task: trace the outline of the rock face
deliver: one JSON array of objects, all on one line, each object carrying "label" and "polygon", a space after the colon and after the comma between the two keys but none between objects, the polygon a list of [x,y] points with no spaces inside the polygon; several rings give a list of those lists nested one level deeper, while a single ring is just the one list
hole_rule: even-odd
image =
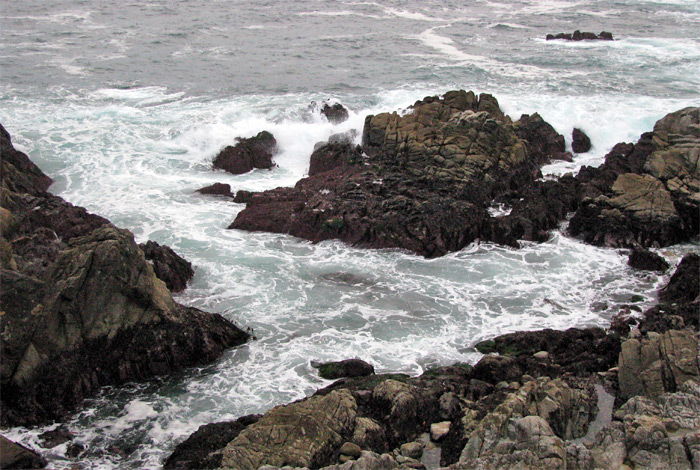
[{"label": "rock face", "polygon": [[0,271],[3,309],[0,324],[2,335],[2,425],[26,425],[60,419],[104,385],[143,379],[214,360],[227,347],[244,342],[249,336],[221,317],[176,304],[166,286],[156,275],[130,232],[116,228],[106,220],[44,192],[46,179],[10,149],[12,143],[3,144],[2,216],[3,267]]},{"label": "rock face", "polygon": [[165,282],[168,289],[172,292],[179,292],[185,289],[189,280],[193,277],[194,273],[191,263],[178,255],[169,246],[162,246],[157,243],[149,240],[146,244],[139,244],[139,248],[143,251],[147,261],[151,262],[157,277]]},{"label": "rock face", "polygon": [[655,246],[665,246],[692,238],[699,233],[700,194],[700,108],[687,108],[668,115],[656,123],[653,133],[644,134],[636,145],[619,143],[606,157],[605,163],[599,169],[583,168],[577,179],[585,185],[589,197],[583,201],[570,223],[569,229],[574,236],[582,236],[587,243],[614,247]]},{"label": "rock face", "polygon": [[363,133],[362,152],[348,143],[331,143],[318,149],[312,158],[309,177],[299,181],[294,188],[279,188],[254,195],[229,228],[286,233],[313,241],[337,238],[357,246],[384,248],[402,248],[430,257],[457,250],[479,238],[516,246],[518,238],[541,238],[569,209],[569,197],[555,199],[557,208],[513,209],[514,215],[496,220],[487,210],[496,196],[508,194],[512,201],[540,199],[543,192],[551,191],[551,185],[541,185],[528,196],[519,192],[532,185],[539,174],[539,163],[558,157],[563,150],[549,135],[536,138],[545,126],[512,124],[509,118],[503,114],[493,96],[454,91],[442,97],[429,97],[416,103],[409,114],[387,113],[367,117]]},{"label": "rock face", "polygon": [[276,150],[277,143],[273,135],[266,131],[262,131],[255,136],[248,138],[237,138],[235,146],[228,146],[221,151],[216,157],[213,162],[213,168],[222,169],[230,173],[237,174],[242,174],[250,171],[255,168],[262,169],[269,169],[274,166],[272,158]]},{"label": "rock face", "polygon": [[585,153],[591,150],[591,142],[588,136],[581,130],[577,128],[574,128],[572,134],[572,148],[575,153]]},{"label": "rock face", "polygon": [[309,467],[317,468],[328,460],[352,432],[357,410],[357,405],[351,393],[345,390],[331,392],[326,396],[310,398],[300,402],[272,409],[259,420],[245,429],[222,450],[221,468],[241,470],[256,470],[263,465]]}]

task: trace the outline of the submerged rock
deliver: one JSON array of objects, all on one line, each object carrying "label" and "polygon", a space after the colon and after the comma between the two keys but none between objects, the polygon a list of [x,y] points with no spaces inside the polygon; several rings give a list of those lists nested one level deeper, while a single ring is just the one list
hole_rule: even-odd
[{"label": "submerged rock", "polygon": [[231,187],[229,184],[217,183],[212,184],[214,185],[207,186],[197,190],[196,192],[207,195],[218,195],[230,197],[234,197],[231,191]]},{"label": "submerged rock", "polygon": [[9,230],[3,233],[3,250],[13,261],[4,263],[1,272],[3,313],[0,317],[1,347],[2,425],[27,425],[61,419],[104,385],[114,385],[164,374],[213,360],[226,348],[244,342],[248,335],[223,318],[176,304],[164,282],[159,280],[129,231],[117,229],[106,220],[44,192],[44,178],[22,160],[19,166],[12,164],[20,157],[5,144],[2,148],[2,195],[3,219]]},{"label": "submerged rock", "polygon": [[237,138],[235,146],[227,146],[216,156],[213,162],[213,168],[222,169],[233,174],[241,174],[246,173],[254,169],[269,169],[273,167],[272,157],[276,151],[277,143],[273,135],[266,131],[262,131],[255,136],[248,138]]},{"label": "submerged rock", "polygon": [[591,32],[583,32],[576,30],[573,34],[569,33],[547,34],[546,36],[546,40],[566,40],[571,41],[594,40],[613,40],[613,36],[612,33],[604,31],[597,35]]},{"label": "submerged rock", "polygon": [[636,269],[653,271],[664,272],[670,267],[664,258],[655,253],[643,248],[634,248],[632,251],[628,259],[628,265]]}]

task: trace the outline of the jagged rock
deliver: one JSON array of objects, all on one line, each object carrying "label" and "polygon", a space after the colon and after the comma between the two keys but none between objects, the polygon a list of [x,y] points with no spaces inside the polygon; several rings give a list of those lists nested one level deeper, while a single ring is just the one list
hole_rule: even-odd
[{"label": "jagged rock", "polygon": [[570,232],[576,236],[583,236],[585,242],[613,247],[664,246],[690,239],[700,233],[700,164],[700,108],[686,108],[666,116],[655,124],[654,133],[644,133],[636,145],[618,144],[606,157],[605,163],[599,169],[582,168],[577,178],[585,187],[588,198],[583,200],[569,225]]},{"label": "jagged rock", "polygon": [[222,456],[221,451],[228,443],[232,441],[248,426],[258,421],[262,415],[248,415],[234,421],[214,423],[200,426],[198,430],[177,446],[173,452],[164,463],[164,470],[195,469],[199,470],[219,468]]},{"label": "jagged rock", "polygon": [[47,463],[45,459],[33,451],[0,435],[0,468],[5,469],[36,469],[46,467]]},{"label": "jagged rock", "polygon": [[537,113],[531,115],[523,114],[515,124],[516,132],[521,139],[527,141],[529,152],[536,160],[539,165],[548,163],[552,160],[559,160],[572,161],[572,156],[566,150],[565,138],[559,133]]},{"label": "jagged rock", "polygon": [[2,352],[3,423],[31,423],[60,418],[101,386],[158,375],[215,359],[226,347],[245,342],[247,335],[219,316],[180,306],[174,302],[164,283],[157,278],[134,241],[131,232],[107,225],[95,230],[89,235],[72,239],[67,249],[61,251],[40,284],[35,283],[30,289],[35,293],[32,311],[18,307],[10,309],[1,318],[3,339]]},{"label": "jagged rock", "polygon": [[255,136],[248,138],[237,138],[235,146],[228,146],[221,151],[216,157],[213,162],[213,167],[224,170],[233,174],[241,174],[246,173],[255,168],[262,169],[269,169],[273,167],[272,157],[276,151],[277,143],[273,135],[266,131],[262,131]]},{"label": "jagged rock", "polygon": [[22,152],[16,150],[12,144],[10,135],[0,123],[0,153],[2,164],[1,168],[2,176],[2,187],[14,193],[22,193],[35,194],[45,192],[54,181],[49,177]]},{"label": "jagged rock", "polygon": [[347,120],[349,116],[349,112],[342,104],[338,103],[331,105],[324,103],[324,105],[321,109],[321,114],[325,116],[328,120],[330,122],[334,124],[338,124],[343,122]]},{"label": "jagged rock", "polygon": [[300,402],[274,408],[266,413],[260,420],[245,429],[222,450],[221,467],[239,470],[257,470],[261,465],[312,467],[316,468],[329,464],[338,448],[352,433],[357,411],[357,405],[351,393],[346,390],[336,390],[325,396],[312,397]]},{"label": "jagged rock", "polygon": [[588,136],[581,130],[575,127],[572,132],[572,148],[575,153],[585,153],[591,150],[591,142]]},{"label": "jagged rock", "polygon": [[212,185],[208,186],[198,189],[196,192],[207,195],[219,195],[233,198],[234,196],[231,191],[231,186],[228,184],[219,183],[215,183]]},{"label": "jagged rock", "polygon": [[664,302],[673,303],[691,302],[696,300],[700,295],[700,256],[694,253],[688,253],[682,259],[676,270],[666,286],[659,292],[659,299]]},{"label": "jagged rock", "polygon": [[[317,149],[312,159],[309,177],[303,179],[293,188],[279,188],[254,195],[229,228],[289,234],[316,242],[336,238],[357,246],[381,248],[403,248],[428,257],[438,256],[460,249],[478,237],[517,247],[518,237],[544,239],[547,234],[572,207],[567,196],[562,203],[551,193],[549,199],[556,202],[552,208],[518,209],[514,218],[493,219],[487,211],[496,195],[509,193],[515,202],[525,198],[529,203],[540,199],[543,193],[552,192],[552,185],[543,185],[531,196],[522,197],[515,194],[534,182],[540,176],[538,162],[553,155],[524,141],[517,133],[518,126],[502,113],[494,97],[484,94],[478,97],[471,92],[453,91],[441,97],[428,97],[414,104],[410,114],[386,113],[366,117],[363,135],[362,154],[349,143],[329,144]],[[528,131],[534,143],[539,129],[534,127]]]},{"label": "jagged rock", "polygon": [[619,361],[619,384],[621,396],[627,398],[637,395],[652,397],[659,397],[665,392],[675,392],[679,386],[688,380],[700,381],[699,340],[691,330],[671,330],[661,335],[654,333],[649,333],[645,338],[635,339],[629,339],[622,344]]},{"label": "jagged rock", "polygon": [[178,255],[169,247],[164,245],[162,246],[157,243],[149,240],[146,244],[139,244],[139,247],[144,253],[146,260],[150,261],[157,277],[166,283],[166,285],[171,292],[179,292],[185,289],[189,280],[193,277],[194,273],[191,263]]},{"label": "jagged rock", "polygon": [[343,361],[323,363],[318,365],[319,374],[322,378],[332,380],[344,377],[359,377],[374,374],[374,368],[371,364],[359,359],[348,359]]},{"label": "jagged rock", "polygon": [[667,271],[670,266],[662,256],[643,248],[634,248],[632,251],[628,259],[628,265],[636,269],[663,272]]}]

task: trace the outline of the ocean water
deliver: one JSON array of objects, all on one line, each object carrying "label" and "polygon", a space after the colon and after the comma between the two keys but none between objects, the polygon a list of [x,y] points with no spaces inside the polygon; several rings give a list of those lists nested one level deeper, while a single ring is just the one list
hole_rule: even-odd
[{"label": "ocean water", "polygon": [[[666,113],[700,103],[700,4],[696,0],[408,1],[321,1],[275,2],[179,0],[152,1],[23,0],[3,3],[0,21],[0,119],[17,145],[56,181],[51,191],[132,231],[139,242],[149,239],[168,244],[195,265],[195,278],[177,301],[226,316],[241,327],[253,327],[257,340],[227,352],[217,363],[153,382],[105,389],[65,423],[86,450],[79,458],[66,457],[66,444],[49,450],[40,447],[38,435],[57,426],[3,429],[1,433],[43,453],[53,468],[159,468],[173,447],[202,424],[262,412],[274,406],[307,396],[328,383],[317,376],[310,362],[360,357],[373,363],[378,371],[418,374],[430,366],[479,360],[474,343],[498,334],[520,330],[608,324],[614,314],[641,294],[640,309],[655,302],[655,291],[668,277],[628,269],[624,250],[590,247],[556,229],[545,244],[529,244],[519,250],[478,243],[433,261],[397,250],[359,250],[335,241],[313,244],[288,236],[226,230],[243,206],[224,199],[193,194],[196,189],[219,181],[238,189],[259,190],[292,185],[306,174],[313,145],[340,131],[361,130],[366,114],[406,108],[417,99],[458,88],[494,94],[508,115],[538,112],[569,140],[574,126],[590,135],[594,148],[571,163],[550,164],[543,172],[555,175],[598,164],[617,141],[634,141]],[[223,146],[263,130],[270,130],[280,143],[275,169],[236,176],[211,170],[211,161]],[[545,34],[577,30],[613,32],[617,41],[574,43],[544,40]],[[350,110],[350,120],[331,126],[310,103],[338,100]],[[657,250],[674,263],[687,251],[700,252],[698,242]]]}]

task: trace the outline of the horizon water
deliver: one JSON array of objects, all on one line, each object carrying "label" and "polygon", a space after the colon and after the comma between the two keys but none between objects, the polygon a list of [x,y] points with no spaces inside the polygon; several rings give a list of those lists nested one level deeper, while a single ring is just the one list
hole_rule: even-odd
[{"label": "horizon water", "polygon": [[[342,131],[361,130],[367,114],[404,109],[423,97],[457,89],[493,94],[512,119],[537,112],[570,142],[573,127],[582,128],[593,141],[592,151],[543,168],[543,174],[560,175],[586,165],[598,166],[615,143],[635,141],[667,113],[700,103],[700,4],[693,0],[575,0],[427,1],[324,1],[274,2],[178,0],[116,3],[80,0],[4,2],[0,20],[0,119],[15,143],[55,181],[50,191],[133,232],[139,243],[150,239],[169,246],[194,264],[195,277],[176,301],[224,316],[242,328],[252,327],[258,340],[228,351],[216,363],[145,383],[106,388],[64,423],[86,449],[79,458],[66,457],[66,444],[43,450],[38,435],[59,425],[3,429],[2,434],[42,453],[52,468],[159,468],[172,449],[202,424],[236,418],[307,396],[331,382],[320,379],[310,362],[359,357],[372,363],[379,372],[421,373],[429,367],[479,360],[474,344],[499,334],[532,329],[603,326],[624,306],[650,307],[668,276],[631,270],[626,264],[628,251],[589,246],[565,234],[565,223],[543,244],[526,243],[519,250],[477,242],[458,252],[430,260],[402,251],[357,249],[336,241],[314,244],[285,235],[226,230],[243,206],[225,199],[194,194],[195,190],[215,182],[229,183],[235,191],[291,186],[306,174],[314,144]],[[238,137],[249,137],[265,129],[278,140],[277,168],[237,176],[210,169],[215,154]],[[545,34],[571,31],[612,31],[616,41],[574,42],[544,41]],[[332,126],[310,104],[337,100],[350,110],[349,121]],[[688,251],[700,252],[696,242],[656,250],[674,264]]]}]

